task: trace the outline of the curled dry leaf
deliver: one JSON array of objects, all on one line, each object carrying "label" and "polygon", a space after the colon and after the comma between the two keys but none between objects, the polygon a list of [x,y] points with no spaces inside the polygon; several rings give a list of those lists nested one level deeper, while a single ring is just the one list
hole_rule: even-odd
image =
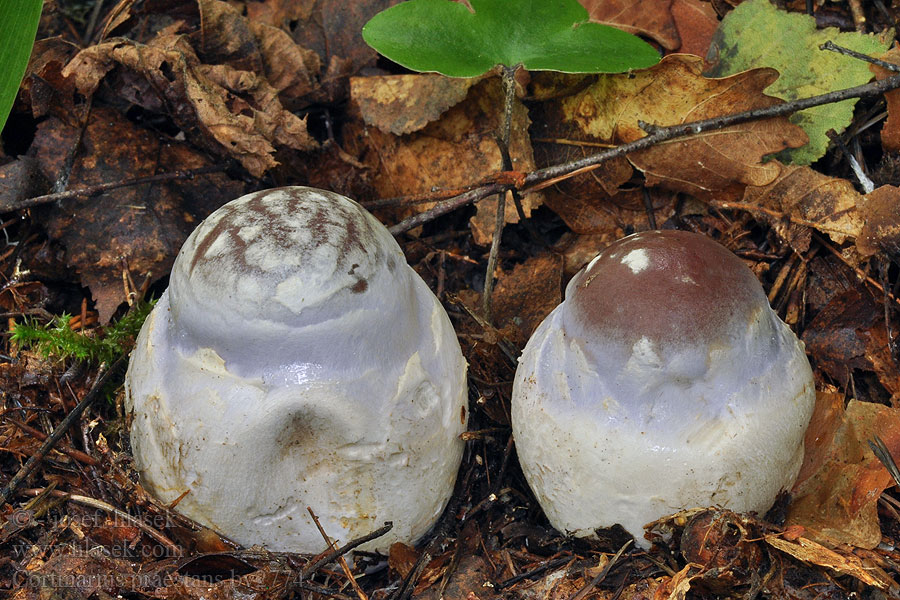
[{"label": "curled dry leaf", "polygon": [[206,64],[226,64],[234,69],[251,72],[264,76],[268,84],[277,91],[280,101],[291,109],[297,109],[309,103],[306,97],[315,91],[317,84],[316,78],[321,68],[321,61],[316,53],[295,43],[287,33],[281,29],[248,19],[232,6],[219,0],[200,0],[199,5],[201,17],[201,41],[198,53]]},{"label": "curled dry leaf", "polygon": [[145,45],[125,39],[116,39],[84,49],[76,55],[63,71],[64,76],[72,77],[79,92],[86,96],[92,95],[104,77],[116,66],[120,66],[146,83],[134,100],[149,110],[166,110],[178,126],[196,142],[214,152],[235,158],[254,176],[260,176],[278,163],[272,157],[278,145],[301,150],[309,150],[318,146],[306,130],[306,123],[282,107],[275,90],[263,77],[225,65],[202,65],[184,36],[162,33]]},{"label": "curled dry leaf", "polygon": [[[753,69],[720,80],[701,76],[702,58],[686,55],[669,55],[654,67],[633,73],[599,76],[597,82],[585,90],[562,100],[563,118],[576,124],[584,137],[619,143],[630,142],[646,136],[637,121],[658,125],[674,125],[777,104],[779,100],[762,94],[762,90],[778,77],[773,69]],[[767,185],[777,178],[781,169],[778,163],[762,161],[766,155],[807,143],[806,133],[782,117],[751,122],[664,143],[629,156],[629,160],[646,175],[648,185],[657,185],[703,197],[734,193],[745,185]]]}]

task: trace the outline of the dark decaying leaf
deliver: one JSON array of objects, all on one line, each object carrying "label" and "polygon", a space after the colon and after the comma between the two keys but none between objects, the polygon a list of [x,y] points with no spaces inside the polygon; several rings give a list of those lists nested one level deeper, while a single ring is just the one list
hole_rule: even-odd
[{"label": "dark decaying leaf", "polygon": [[[126,299],[121,275],[125,268],[140,282],[146,274],[155,279],[166,274],[180,246],[199,221],[217,207],[240,195],[244,184],[230,180],[223,174],[212,174],[192,180],[121,188],[96,197],[69,201],[59,206],[51,205],[44,209],[44,219],[50,235],[65,243],[68,263],[77,273],[84,286],[90,288],[103,322],[107,322],[119,304]],[[183,143],[163,143],[149,131],[138,127],[109,109],[95,108],[84,134],[80,153],[69,180],[70,188],[210,165],[212,161]],[[32,151],[47,179],[55,179],[61,171],[63,161],[77,137],[77,130],[52,117],[40,124]]]}]

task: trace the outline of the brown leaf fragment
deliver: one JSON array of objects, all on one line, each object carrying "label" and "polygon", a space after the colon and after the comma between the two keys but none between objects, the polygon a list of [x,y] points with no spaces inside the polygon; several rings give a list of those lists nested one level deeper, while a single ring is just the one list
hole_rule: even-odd
[{"label": "brown leaf fragment", "polygon": [[49,183],[42,173],[36,160],[31,157],[23,156],[0,167],[0,212],[6,212],[17,209],[22,200],[47,193],[50,188]]},{"label": "brown leaf fragment", "polygon": [[[706,78],[701,75],[702,59],[688,55],[669,55],[652,68],[629,74],[601,75],[594,84],[581,93],[562,99],[563,118],[576,124],[583,134],[596,139],[618,143],[635,141],[646,135],[637,121],[658,125],[674,125],[777,104],[782,101],[761,93],[778,75],[773,69],[755,69],[720,79]],[[734,194],[744,185],[767,185],[779,175],[782,167],[776,162],[762,162],[765,156],[786,148],[799,147],[807,142],[806,134],[783,117],[743,124],[667,142],[629,156],[631,163],[644,172],[648,185],[662,185],[669,189],[703,197],[722,197],[726,193]]]},{"label": "brown leaf fragment", "polygon": [[745,190],[743,203],[751,207],[760,207],[762,218],[769,222],[781,238],[785,240],[796,252],[803,253],[810,248],[811,228],[827,235],[838,245],[849,239],[856,239],[861,231],[863,221],[857,209],[860,195],[849,181],[824,175],[806,166],[784,166],[777,179],[766,185],[750,185]]},{"label": "brown leaf fragment", "polygon": [[[61,205],[42,207],[43,218],[50,236],[66,245],[66,262],[77,271],[83,285],[90,289],[103,323],[108,321],[125,296],[123,269],[127,268],[139,283],[146,273],[156,279],[167,273],[180,246],[199,221],[216,208],[241,194],[244,185],[230,180],[223,174],[211,174],[191,180],[120,188],[96,197],[70,200]],[[131,179],[156,173],[196,168],[211,164],[203,155],[183,144],[172,142],[162,144],[156,135],[135,125],[111,109],[95,106],[82,139],[83,152],[78,156],[69,180],[69,188]],[[32,151],[46,176],[55,178],[60,171],[69,146],[76,138],[77,130],[52,117],[39,125]]]},{"label": "brown leaf fragment", "polygon": [[248,22],[237,9],[225,2],[218,0],[198,0],[201,20],[200,38],[201,42],[196,54],[206,64],[227,64],[238,70],[260,73],[263,71],[263,60],[256,43],[256,39],[250,29]]},{"label": "brown leaf fragment", "polygon": [[24,77],[19,97],[25,102],[30,104],[32,115],[36,118],[46,115],[53,111],[59,116],[73,118],[75,113],[74,96],[74,83],[62,75],[62,69],[78,51],[78,47],[60,38],[50,38],[36,41]]},{"label": "brown leaf fragment", "polygon": [[199,4],[201,17],[201,46],[198,54],[207,64],[224,64],[239,71],[248,71],[265,78],[266,82],[276,90],[281,101],[293,109],[300,108],[309,103],[312,98],[305,98],[316,90],[321,61],[316,53],[295,43],[288,33],[278,28],[248,19],[232,6],[219,0],[201,0]]},{"label": "brown leaf fragment", "polygon": [[515,334],[511,340],[521,347],[525,344],[533,332],[543,320],[562,300],[562,258],[556,255],[546,252],[531,257],[524,262],[515,266],[511,271],[500,276],[493,295],[493,310],[499,327],[508,330],[509,325]]},{"label": "brown leaf fragment", "polygon": [[[345,125],[345,143],[348,152],[359,157],[361,162],[371,169],[374,187],[381,198],[391,198],[429,193],[436,189],[461,188],[486,179],[500,171],[502,161],[494,136],[499,127],[500,114],[496,107],[502,105],[503,97],[498,77],[489,77],[473,85],[465,99],[446,110],[441,117],[417,131],[401,136],[384,133],[379,128],[367,126],[362,120]],[[517,100],[514,104],[510,150],[514,170],[529,171],[535,169],[528,132],[530,122],[525,106]],[[480,245],[489,245],[494,230],[496,198],[488,198],[478,203],[476,215],[470,221],[474,241]],[[524,196],[523,211],[526,216],[543,201],[540,192]],[[431,208],[432,203],[409,205],[398,211],[397,219]],[[512,201],[506,203],[505,218],[507,223],[516,223],[519,219]],[[434,77],[417,75],[411,76],[430,85]],[[351,98],[353,109],[357,114],[361,112],[356,100]],[[373,82],[364,88],[370,90],[379,83]]]},{"label": "brown leaf fragment", "polygon": [[321,68],[321,62],[317,54],[294,43],[288,34],[280,29],[250,21],[249,26],[254,35],[263,59],[264,70],[267,81],[278,93],[281,100],[287,108],[294,109],[304,106],[309,102],[299,102],[315,92],[318,86],[317,76]]},{"label": "brown leaf fragment", "polygon": [[351,97],[356,104],[366,125],[376,127],[383,132],[399,135],[415,132],[436,120],[449,109],[465,99],[470,88],[478,82],[481,78],[451,78],[437,74],[422,74],[355,78],[350,79]]},{"label": "brown leaf fragment", "polygon": [[719,21],[716,13],[709,2],[698,0],[672,0],[671,11],[681,43],[678,52],[705,57],[709,48],[714,33],[718,27]]},{"label": "brown leaf fragment", "polygon": [[[817,411],[824,411],[823,416],[814,419],[805,439],[812,442],[799,480],[792,491],[793,497],[787,519],[787,526],[803,526],[806,530],[805,537],[828,545],[843,544],[870,549],[875,547],[882,540],[877,511],[877,504],[883,490],[894,484],[892,478],[868,446],[868,441],[876,435],[882,438],[893,456],[900,456],[900,409],[873,403],[851,400],[845,411],[841,411],[841,402],[829,402],[827,398],[817,404]],[[835,429],[836,412],[840,413],[840,420]]]},{"label": "brown leaf fragment", "polygon": [[611,26],[631,33],[644,35],[652,38],[667,50],[674,50],[682,44],[671,11],[672,0],[578,0],[588,12],[590,21]]},{"label": "brown leaf fragment", "polygon": [[875,372],[880,382],[896,402],[900,391],[900,374],[890,352],[883,308],[865,291],[851,288],[838,295],[816,315],[804,331],[802,338],[817,367],[823,370],[842,386],[847,386],[854,369],[866,372]]},{"label": "brown leaf fragment", "polygon": [[871,256],[880,251],[895,259],[900,255],[900,188],[892,186],[885,185],[860,198],[857,205],[863,224],[856,242],[857,249],[864,258]]},{"label": "brown leaf fragment", "polygon": [[226,65],[202,65],[183,36],[162,35],[145,46],[125,39],[117,39],[82,50],[64,69],[64,75],[74,77],[77,89],[86,96],[90,96],[107,73],[118,65],[147,81],[147,94],[155,94],[142,102],[151,109],[166,107],[176,124],[196,141],[215,152],[236,158],[253,175],[258,177],[277,164],[273,156],[277,145],[303,150],[313,149],[317,145],[307,132],[305,122],[283,108],[277,97],[277,92],[262,77],[250,72],[236,70]]},{"label": "brown leaf fragment", "polygon": [[852,576],[866,585],[885,590],[896,587],[896,582],[881,568],[867,559],[860,558],[848,550],[842,549],[832,550],[812,540],[802,537],[793,542],[783,539],[776,534],[769,534],[764,537],[768,544],[775,548],[809,564],[825,567],[840,574]]},{"label": "brown leaf fragment", "polygon": [[[884,93],[887,106],[888,116],[881,129],[881,139],[885,152],[900,152],[900,90],[894,90]],[[877,58],[895,64],[900,64],[900,48],[894,47]],[[876,80],[882,80],[897,74],[876,65],[870,65],[870,70],[875,74]]]},{"label": "brown leaf fragment", "polygon": [[[401,0],[357,0],[351,3],[344,0],[311,0],[295,1],[296,6],[286,6],[284,0],[277,0],[268,17],[281,22],[266,22],[292,32],[292,37],[298,45],[316,52],[321,60],[321,64],[326,66],[326,72],[321,78],[329,102],[346,98],[348,90],[348,77],[359,74],[362,69],[375,63],[378,55],[362,38],[361,29],[374,15],[399,2]],[[253,3],[248,3],[248,14],[251,7]]]}]

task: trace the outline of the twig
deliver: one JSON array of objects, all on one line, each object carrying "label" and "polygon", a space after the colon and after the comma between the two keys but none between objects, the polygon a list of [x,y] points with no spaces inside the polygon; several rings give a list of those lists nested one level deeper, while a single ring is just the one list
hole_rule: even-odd
[{"label": "twig", "polygon": [[607,563],[600,573],[570,598],[570,600],[583,600],[587,594],[591,592],[607,575],[611,569],[617,562],[629,545],[631,545],[633,540],[628,540]]},{"label": "twig", "polygon": [[529,571],[524,572],[509,578],[495,585],[495,589],[500,590],[504,589],[524,580],[529,579],[542,574],[547,571],[567,564],[573,560],[573,556],[565,556],[552,560],[548,561],[541,565]]},{"label": "twig", "polygon": [[[338,555],[337,560],[344,573],[360,600],[368,600],[368,597],[365,593],[359,586],[354,577],[351,569],[342,555]],[[313,521],[329,548],[334,548],[334,543],[327,534],[313,511],[311,507],[306,507]]]},{"label": "twig", "polygon": [[[574,172],[590,170],[609,160],[651,147],[660,143],[751,121],[788,115],[801,110],[854,98],[863,98],[882,94],[900,87],[900,74],[885,79],[858,86],[766,107],[673,126],[661,127],[652,127],[653,133],[634,141],[573,161],[537,170],[527,174],[523,179],[520,187],[523,194],[529,193],[530,189],[550,179],[565,177]],[[488,184],[442,202],[427,211],[422,212],[391,227],[390,233],[397,235],[428,222],[442,215],[511,187],[510,183],[500,184]]]},{"label": "twig", "polygon": [[[57,490],[51,490],[48,495],[58,498],[100,510],[109,513],[133,526],[138,528],[167,549],[171,557],[182,556],[181,548],[157,530],[135,517],[103,501],[86,496],[69,493]],[[39,489],[23,490],[29,495],[41,495],[46,489]]]},{"label": "twig", "polygon": [[330,551],[318,560],[304,568],[301,573],[302,578],[308,577],[321,567],[361,545],[367,542],[382,536],[389,532],[393,526],[393,522],[386,522],[384,526],[373,532],[355,539],[337,549]]},{"label": "twig", "polygon": [[402,586],[390,598],[390,600],[409,600],[415,588],[415,586],[424,569],[431,560],[432,556],[427,552],[423,552],[419,557],[413,567],[404,580]]},{"label": "twig", "polygon": [[116,360],[94,384],[89,392],[63,420],[41,446],[18,471],[2,491],[3,502],[10,502],[14,493],[24,480],[31,475],[38,465],[49,452],[59,441],[92,403],[99,398],[103,389],[117,375],[119,371],[127,362],[127,355],[123,355]]},{"label": "twig", "polygon": [[339,592],[331,590],[331,589],[304,582],[298,582],[294,584],[294,587],[302,590],[342,600],[350,600],[350,597]]},{"label": "twig", "polygon": [[198,175],[224,171],[225,166],[221,165],[211,165],[194,169],[164,173],[122,181],[105,183],[72,190],[53,193],[29,198],[0,207],[4,212],[18,210],[52,202],[68,200],[81,197],[88,197],[95,196],[110,190],[119,188],[180,179],[192,179]]},{"label": "twig", "polygon": [[[494,284],[494,274],[497,264],[502,233],[505,224],[506,190],[497,195],[497,203],[495,224],[485,276],[482,303],[482,313],[487,322],[492,322],[492,295]],[[504,93],[504,107],[502,128],[498,143],[502,159],[502,171],[508,171],[512,170],[509,152],[509,147],[511,136],[511,125],[515,96],[515,83],[514,74],[517,67],[502,66],[502,81]]]},{"label": "twig", "polygon": [[[95,466],[99,464],[99,461],[93,457],[83,452],[66,445],[60,444],[58,450],[75,460],[90,465]],[[11,423],[26,433],[42,441],[46,440],[48,436],[43,432],[28,425],[16,419],[9,417],[3,417],[7,422]]]},{"label": "twig", "polygon": [[900,66],[880,59],[875,58],[835,44],[830,39],[819,46],[819,50],[828,50],[879,66],[893,72],[900,73]]}]

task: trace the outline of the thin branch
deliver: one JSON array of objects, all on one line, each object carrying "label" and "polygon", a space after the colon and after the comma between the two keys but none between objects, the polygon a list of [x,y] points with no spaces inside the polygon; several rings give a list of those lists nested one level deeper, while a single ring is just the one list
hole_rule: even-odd
[{"label": "thin branch", "polygon": [[30,476],[50,450],[56,445],[90,405],[100,397],[104,388],[119,372],[122,367],[127,364],[127,355],[123,355],[117,359],[95,383],[87,394],[63,420],[41,446],[16,473],[5,488],[0,493],[4,502],[10,502],[13,495],[26,478]]},{"label": "thin branch", "polygon": [[[651,147],[663,142],[761,119],[790,115],[801,110],[854,98],[863,98],[880,95],[900,87],[900,74],[879,81],[771,106],[673,126],[661,127],[645,125],[654,132],[631,143],[623,144],[578,160],[533,171],[524,177],[519,187],[526,193],[533,187],[551,179],[564,177],[579,170],[590,170],[609,160]],[[500,184],[487,184],[442,202],[427,211],[418,214],[389,228],[392,234],[397,235],[428,222],[444,214],[514,186],[508,183]]]},{"label": "thin branch", "polygon": [[[492,323],[492,296],[494,284],[494,274],[497,264],[502,233],[505,224],[506,190],[497,195],[497,203],[495,224],[485,276],[482,303],[482,310],[485,320]],[[502,81],[504,93],[504,103],[503,122],[500,136],[498,143],[502,159],[502,171],[511,171],[512,167],[509,151],[511,132],[512,115],[515,97],[515,83],[514,74],[517,67],[504,66],[502,72]]]},{"label": "thin branch", "polygon": [[900,72],[900,66],[880,59],[875,58],[835,44],[830,39],[819,46],[819,50],[827,50],[841,54],[866,62],[876,65],[893,72]]},{"label": "thin branch", "polygon": [[212,165],[194,169],[164,173],[122,181],[105,183],[72,190],[48,194],[25,199],[2,207],[3,212],[18,210],[52,202],[68,200],[76,198],[96,196],[107,191],[119,188],[182,179],[192,179],[198,175],[224,171],[225,167],[221,165]]}]

